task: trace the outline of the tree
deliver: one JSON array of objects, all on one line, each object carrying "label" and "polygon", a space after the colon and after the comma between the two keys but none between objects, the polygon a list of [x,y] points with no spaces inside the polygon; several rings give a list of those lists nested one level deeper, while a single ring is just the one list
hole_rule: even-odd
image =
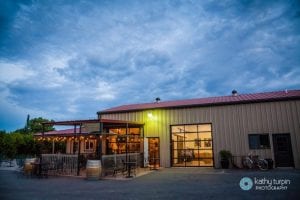
[{"label": "tree", "polygon": [[16,146],[15,137],[14,139],[13,135],[9,134],[5,134],[5,135],[2,142],[3,148],[3,154],[6,159],[13,159],[15,156],[17,152],[16,151]]},{"label": "tree", "polygon": [[[43,123],[46,122],[51,122],[54,120],[49,120],[41,117],[35,118],[29,120],[29,114],[27,117],[26,126],[24,128],[18,129],[14,131],[13,132],[13,133],[17,132],[23,134],[32,134],[36,133],[43,132]],[[51,131],[55,130],[53,126],[54,125],[44,125],[44,132]]]},{"label": "tree", "polygon": [[41,117],[37,118],[34,118],[30,120],[29,119],[28,126],[28,130],[30,133],[34,133],[43,132],[41,131],[48,132],[46,131],[51,131],[55,130],[53,126],[54,125],[44,125],[44,130],[43,129],[43,124],[41,123],[46,122],[50,122],[54,120],[51,120],[45,119]]},{"label": "tree", "polygon": [[26,133],[28,133],[28,127],[30,119],[30,115],[28,113],[26,123],[24,130],[25,128]]},{"label": "tree", "polygon": [[19,155],[32,155],[36,154],[36,143],[34,139],[32,134],[27,134],[15,133],[11,133],[11,135],[14,139],[16,148],[16,154]]},{"label": "tree", "polygon": [[[51,131],[55,130],[53,126],[54,125],[44,125],[44,127],[43,127],[43,123],[48,122],[53,122],[53,120],[49,120],[41,117],[30,119],[29,118],[29,114],[27,117],[26,124],[24,128],[18,129],[12,132],[13,133],[14,133],[29,134],[39,133],[45,131],[43,132]],[[43,129],[44,128],[44,131]]]},{"label": "tree", "polygon": [[43,122],[52,122],[49,120],[41,117],[37,118],[29,119],[28,115],[26,125],[24,128],[15,130],[15,131],[8,133],[5,131],[0,130],[0,159],[4,158],[7,159],[12,159],[16,157],[16,155],[26,156],[31,155],[35,155],[40,153],[42,148],[47,148],[52,144],[46,145],[42,144],[34,139],[33,133],[43,132],[43,128],[45,132],[55,130],[53,125],[48,125],[43,127]]},{"label": "tree", "polygon": [[1,161],[4,155],[4,138],[6,135],[6,131],[0,130],[0,159]]}]

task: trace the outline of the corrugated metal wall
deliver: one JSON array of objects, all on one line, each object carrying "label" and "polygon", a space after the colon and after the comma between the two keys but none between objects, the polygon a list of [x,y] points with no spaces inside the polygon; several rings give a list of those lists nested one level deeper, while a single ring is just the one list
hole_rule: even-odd
[{"label": "corrugated metal wall", "polygon": [[[205,107],[169,109],[160,109],[123,113],[107,114],[103,114],[102,118],[106,119],[125,120],[143,122],[145,123],[145,137],[160,137],[160,145],[161,165],[164,167],[170,167],[170,125],[185,124],[212,123],[212,129],[214,153],[214,158],[215,166],[219,168],[219,157],[218,152],[223,149],[229,150],[235,155],[246,155],[250,152],[248,142],[248,134],[255,133],[269,133],[271,149],[257,150],[251,152],[265,158],[274,158],[273,151],[272,134],[277,133],[290,133],[291,137],[294,160],[296,168],[300,168],[300,100],[288,101],[259,103]],[[152,118],[148,117],[148,113],[152,113]]]}]

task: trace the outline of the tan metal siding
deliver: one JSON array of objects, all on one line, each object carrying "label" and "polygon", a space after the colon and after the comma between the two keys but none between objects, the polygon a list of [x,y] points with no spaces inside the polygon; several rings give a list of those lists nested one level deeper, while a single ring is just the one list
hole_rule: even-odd
[{"label": "tan metal siding", "polygon": [[[279,133],[290,133],[291,137],[295,166],[300,169],[300,101],[296,100],[294,101],[288,101],[232,105],[208,107],[204,107],[169,109],[159,109],[124,113],[108,114],[102,115],[102,118],[145,122],[144,132],[146,137],[160,137],[161,165],[165,167],[170,167],[170,125],[183,124],[208,123],[212,123],[212,130],[214,153],[214,158],[215,166],[219,168],[219,159],[218,152],[223,149],[228,149],[235,155],[246,155],[250,152],[248,142],[248,134],[255,133],[268,133],[270,138],[271,149],[267,149],[251,151],[253,154],[257,154],[263,157],[269,157],[274,158],[272,140],[272,134]],[[147,113],[152,113],[152,115],[157,117],[157,120],[150,120]]]}]

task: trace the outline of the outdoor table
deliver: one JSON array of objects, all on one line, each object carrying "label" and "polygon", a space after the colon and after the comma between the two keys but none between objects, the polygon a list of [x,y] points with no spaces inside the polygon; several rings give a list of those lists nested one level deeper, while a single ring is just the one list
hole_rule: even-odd
[{"label": "outdoor table", "polygon": [[128,173],[127,174],[126,178],[131,178],[134,176],[131,176],[131,170],[132,166],[135,166],[136,164],[136,162],[124,162],[125,166],[126,165]]}]

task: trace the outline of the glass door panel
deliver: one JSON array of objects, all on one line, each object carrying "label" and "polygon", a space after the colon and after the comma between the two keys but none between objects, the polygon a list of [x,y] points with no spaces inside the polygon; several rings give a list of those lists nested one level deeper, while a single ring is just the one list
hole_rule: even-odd
[{"label": "glass door panel", "polygon": [[160,160],[159,139],[158,137],[150,137],[152,138],[148,138],[148,150],[149,160],[149,164],[150,168],[152,168],[156,169],[160,167]]},{"label": "glass door panel", "polygon": [[171,145],[172,149],[171,150],[172,166],[213,166],[213,154],[212,143],[211,124],[203,124],[199,125],[188,125],[172,126],[171,129],[172,133],[171,140]]}]

